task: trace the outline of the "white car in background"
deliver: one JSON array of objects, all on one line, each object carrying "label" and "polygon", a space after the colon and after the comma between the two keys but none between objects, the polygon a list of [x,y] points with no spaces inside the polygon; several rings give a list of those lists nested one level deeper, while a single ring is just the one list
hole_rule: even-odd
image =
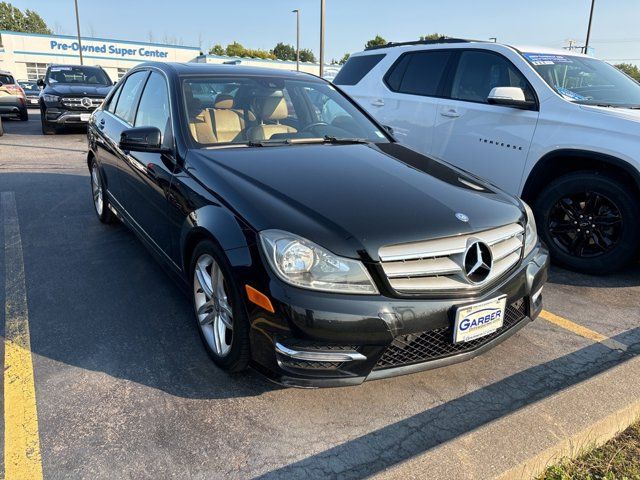
[{"label": "white car in background", "polygon": [[573,52],[537,47],[514,47],[500,44],[451,39],[437,41],[391,44],[352,55],[333,82],[355,99],[379,121],[390,129],[399,141],[425,154],[442,159],[482,177],[531,204],[536,215],[538,228],[557,263],[576,270],[593,273],[604,273],[620,269],[637,258],[640,235],[640,84],[605,62]]}]

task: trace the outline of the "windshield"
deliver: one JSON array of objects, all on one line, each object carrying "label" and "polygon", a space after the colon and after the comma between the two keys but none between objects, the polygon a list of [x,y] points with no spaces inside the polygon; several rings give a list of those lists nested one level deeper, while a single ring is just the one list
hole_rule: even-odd
[{"label": "windshield", "polygon": [[51,85],[58,84],[83,84],[103,86],[109,86],[113,84],[103,70],[96,67],[74,66],[57,66],[50,68],[47,74],[47,83]]},{"label": "windshield", "polygon": [[24,82],[20,81],[19,83],[25,92],[26,93],[39,93],[39,88],[36,83],[37,82]]},{"label": "windshield", "polygon": [[640,84],[604,61],[572,55],[525,53],[523,55],[548,84],[567,100],[583,104],[623,107],[640,107]]},{"label": "windshield", "polygon": [[209,76],[205,77],[189,77],[183,80],[184,99],[189,121],[189,128],[194,141],[205,146],[228,144],[263,145],[269,143],[278,144],[351,141],[389,142],[387,136],[359,110],[330,84],[313,79],[305,80],[275,77],[242,76],[234,77]]}]

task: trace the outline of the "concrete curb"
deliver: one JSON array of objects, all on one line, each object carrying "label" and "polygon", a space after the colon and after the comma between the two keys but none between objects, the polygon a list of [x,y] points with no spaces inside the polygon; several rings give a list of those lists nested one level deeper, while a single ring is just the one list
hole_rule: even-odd
[{"label": "concrete curb", "polygon": [[487,479],[492,478],[503,480],[535,478],[549,466],[566,457],[574,457],[586,450],[602,444],[623,430],[640,417],[640,382],[636,380],[640,371],[640,356],[629,360],[589,379],[441,445],[379,474],[375,478]]}]

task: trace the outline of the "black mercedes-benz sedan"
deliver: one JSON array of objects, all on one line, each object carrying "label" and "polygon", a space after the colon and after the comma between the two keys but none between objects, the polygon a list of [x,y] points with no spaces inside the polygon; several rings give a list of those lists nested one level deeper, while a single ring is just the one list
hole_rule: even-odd
[{"label": "black mercedes-benz sedan", "polygon": [[472,358],[504,340],[539,315],[549,256],[539,241],[530,207],[466,172],[403,147],[387,131],[331,83],[307,74],[224,65],[143,63],[131,70],[90,117],[88,161],[95,212],[104,224],[120,218],[186,285],[193,303],[195,321],[207,351],[217,366],[232,372],[252,366],[281,384],[300,386],[340,386],[437,367]]}]

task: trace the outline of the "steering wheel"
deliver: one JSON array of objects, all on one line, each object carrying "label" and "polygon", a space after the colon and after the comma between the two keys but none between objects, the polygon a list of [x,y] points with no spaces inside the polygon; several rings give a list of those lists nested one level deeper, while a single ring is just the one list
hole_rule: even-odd
[{"label": "steering wheel", "polygon": [[322,121],[318,121],[320,122],[315,122],[306,126],[302,131],[302,132],[306,132],[311,130],[316,127],[321,126],[329,126],[329,123]]}]

